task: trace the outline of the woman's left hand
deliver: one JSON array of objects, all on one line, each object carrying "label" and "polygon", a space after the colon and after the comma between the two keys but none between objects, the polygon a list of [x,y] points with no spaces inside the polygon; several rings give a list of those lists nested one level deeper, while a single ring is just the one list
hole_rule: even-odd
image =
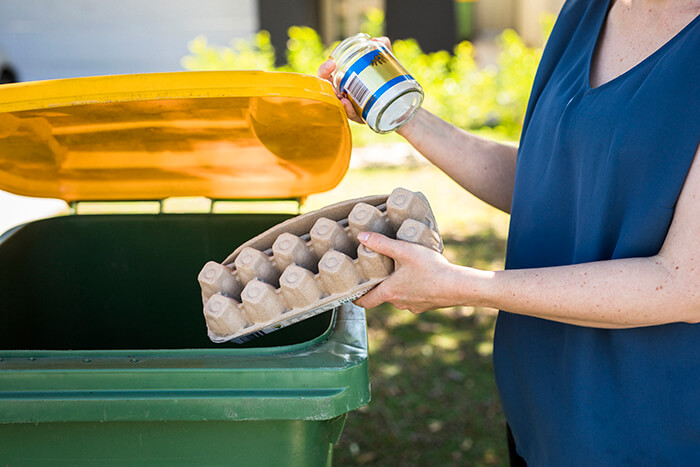
[{"label": "woman's left hand", "polygon": [[392,258],[395,263],[395,270],[387,279],[365,295],[355,301],[357,305],[366,308],[371,308],[387,301],[399,309],[406,309],[414,313],[419,313],[437,308],[456,305],[458,300],[457,290],[455,290],[458,267],[450,263],[444,256],[429,248],[404,241],[394,240],[377,233],[364,232],[357,235],[360,242],[369,249]]}]

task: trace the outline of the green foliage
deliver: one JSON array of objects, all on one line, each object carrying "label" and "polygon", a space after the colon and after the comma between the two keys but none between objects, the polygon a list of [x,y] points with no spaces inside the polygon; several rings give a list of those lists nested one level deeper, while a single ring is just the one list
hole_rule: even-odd
[{"label": "green foliage", "polygon": [[[480,67],[475,60],[474,45],[467,41],[459,43],[450,54],[447,50],[424,54],[416,40],[398,40],[393,43],[394,54],[403,65],[418,81],[425,91],[424,107],[461,128],[486,133],[495,138],[506,140],[518,140],[530,91],[541,54],[541,49],[528,47],[514,30],[506,30],[497,37],[498,55],[495,65]],[[189,43],[190,55],[183,58],[182,64],[188,70],[221,70],[250,69],[286,71],[315,75],[319,65],[328,58],[331,48],[325,48],[316,31],[311,28],[294,26],[289,29],[286,54],[287,64],[275,68],[275,52],[268,32],[260,31],[250,41],[236,40],[228,47],[215,47],[208,44],[205,37],[199,36]],[[380,10],[370,10],[365,16],[361,29],[374,37],[383,34],[384,13]],[[353,140],[355,145],[390,141],[398,136],[378,136],[364,126],[353,126]],[[546,37],[553,24],[553,15],[545,15],[540,19]]]},{"label": "green foliage", "polygon": [[360,31],[373,37],[380,37],[384,35],[384,23],[385,15],[383,9],[373,8],[364,13],[362,22],[360,26]]},{"label": "green foliage", "polygon": [[452,54],[443,51],[427,54],[423,53],[415,40],[396,41],[393,46],[397,58],[423,86],[425,94],[424,107],[462,128],[471,129],[492,128],[496,134],[505,139],[517,139],[520,133],[531,86],[541,53],[540,49],[527,47],[515,31],[507,29],[496,39],[499,51],[496,66],[479,67],[474,57],[474,46],[466,40],[455,47]]},{"label": "green foliage", "polygon": [[221,70],[242,70],[246,69],[261,70],[274,70],[275,56],[274,49],[270,41],[270,34],[266,31],[259,31],[250,42],[241,39],[233,41],[229,47],[217,47],[209,45],[206,37],[198,36],[188,44],[189,49],[191,54],[182,59],[182,66],[189,70],[204,70],[208,71]]},{"label": "green foliage", "polygon": [[320,64],[327,59],[328,53],[322,42],[320,37],[314,29],[307,27],[300,27],[294,26],[289,28],[288,33],[289,37],[286,54],[287,64],[279,69],[281,71],[287,71],[315,75]]},{"label": "green foliage", "polygon": [[328,58],[328,52],[316,31],[308,27],[292,26],[288,31],[289,38],[286,53],[287,63],[281,67],[275,67],[275,50],[271,43],[269,32],[263,30],[255,34],[252,40],[235,40],[227,47],[218,47],[209,45],[206,37],[198,36],[188,44],[190,54],[184,57],[181,62],[184,68],[190,70],[248,70],[281,71],[303,73],[315,75],[319,65]]}]

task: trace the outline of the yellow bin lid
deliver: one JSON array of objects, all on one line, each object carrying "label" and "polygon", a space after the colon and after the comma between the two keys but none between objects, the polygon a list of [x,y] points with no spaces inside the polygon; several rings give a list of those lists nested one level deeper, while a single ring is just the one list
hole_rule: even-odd
[{"label": "yellow bin lid", "polygon": [[351,136],[345,113],[330,84],[315,77],[301,74],[245,71],[187,72],[108,76],[0,85],[0,189],[25,196],[58,198],[68,201],[158,199],[174,196],[204,196],[217,199],[301,197],[330,189],[337,185],[347,171],[351,149]]}]

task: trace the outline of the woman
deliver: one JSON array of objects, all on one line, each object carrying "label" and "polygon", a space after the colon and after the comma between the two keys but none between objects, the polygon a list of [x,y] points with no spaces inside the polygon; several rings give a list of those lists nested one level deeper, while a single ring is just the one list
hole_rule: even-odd
[{"label": "woman", "polygon": [[[519,455],[532,465],[700,465],[700,194],[700,0],[569,0],[563,7],[543,55],[530,98],[519,150],[475,137],[422,110],[398,132],[463,187],[490,204],[512,214],[505,271],[490,272],[452,264],[430,250],[367,232],[358,236],[365,246],[395,259],[396,270],[390,278],[356,302],[367,309],[384,302],[418,313],[439,307],[458,305],[500,308],[494,344],[494,364],[501,401]],[[330,61],[320,66],[319,76],[327,79],[335,65]],[[358,119],[347,99],[342,99],[350,118]]]}]

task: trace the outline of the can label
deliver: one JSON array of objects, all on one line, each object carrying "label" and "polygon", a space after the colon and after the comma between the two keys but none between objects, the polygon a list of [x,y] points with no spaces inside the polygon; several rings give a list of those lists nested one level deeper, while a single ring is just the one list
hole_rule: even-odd
[{"label": "can label", "polygon": [[375,102],[385,93],[398,83],[404,81],[413,80],[412,76],[406,73],[386,48],[381,47],[367,53],[353,63],[344,75],[339,86],[341,90],[351,101],[362,118],[366,120],[368,114]]}]

